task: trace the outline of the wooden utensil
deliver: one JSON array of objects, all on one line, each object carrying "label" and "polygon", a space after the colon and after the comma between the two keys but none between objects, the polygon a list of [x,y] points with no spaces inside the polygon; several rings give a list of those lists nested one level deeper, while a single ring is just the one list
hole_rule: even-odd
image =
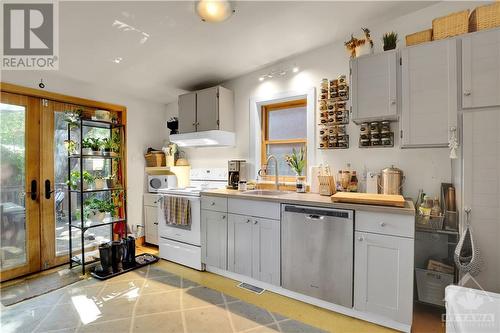
[{"label": "wooden utensil", "polygon": [[339,192],[331,196],[332,201],[334,202],[351,203],[358,204],[377,205],[384,206],[405,207],[405,200],[403,196],[399,195],[389,195],[379,194],[365,193],[343,192]]}]

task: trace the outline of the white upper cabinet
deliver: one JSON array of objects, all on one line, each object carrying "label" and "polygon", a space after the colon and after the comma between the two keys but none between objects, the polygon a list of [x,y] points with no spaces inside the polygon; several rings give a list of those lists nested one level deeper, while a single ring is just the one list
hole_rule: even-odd
[{"label": "white upper cabinet", "polygon": [[179,121],[179,133],[188,133],[196,131],[196,93],[187,93],[189,94],[180,95],[178,99],[178,105],[179,113],[178,117]]},{"label": "white upper cabinet", "polygon": [[178,100],[179,110],[179,133],[187,133],[214,130],[232,131],[234,126],[233,123],[233,108],[234,103],[232,91],[220,86],[216,86],[202,90],[182,95],[180,95]]},{"label": "white upper cabinet", "polygon": [[218,93],[219,87],[213,87],[207,89],[201,90],[196,92],[197,116],[197,131],[201,131],[214,130],[219,129],[219,105],[218,101],[219,97]]},{"label": "white upper cabinet", "polygon": [[364,56],[351,60],[350,64],[351,70],[352,119],[356,123],[373,120],[396,120],[398,113],[398,90],[397,85],[398,77],[397,73],[398,61],[398,54],[396,50],[392,50],[377,54]]},{"label": "white upper cabinet", "polygon": [[452,39],[432,42],[409,47],[401,51],[402,88],[401,143],[401,147],[447,147],[449,138],[450,128],[457,126],[457,40]]},{"label": "white upper cabinet", "polygon": [[462,42],[462,108],[473,108],[495,106],[500,106],[500,29],[492,29],[494,30],[483,31],[470,34],[461,38]]}]

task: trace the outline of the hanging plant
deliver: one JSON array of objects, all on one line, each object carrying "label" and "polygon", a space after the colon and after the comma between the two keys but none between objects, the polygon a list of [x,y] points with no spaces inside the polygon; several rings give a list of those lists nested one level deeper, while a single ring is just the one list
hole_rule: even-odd
[{"label": "hanging plant", "polygon": [[81,109],[78,109],[74,110],[65,110],[64,113],[64,119],[68,124],[70,129],[76,128],[80,125],[79,124],[81,117],[82,111]]},{"label": "hanging plant", "polygon": [[384,51],[395,49],[398,41],[398,34],[395,32],[391,32],[389,33],[385,33],[382,38],[384,45],[383,47]]}]

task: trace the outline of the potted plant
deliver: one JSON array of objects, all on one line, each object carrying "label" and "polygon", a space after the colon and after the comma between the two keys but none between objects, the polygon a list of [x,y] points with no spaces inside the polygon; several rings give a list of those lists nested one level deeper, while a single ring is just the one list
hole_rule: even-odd
[{"label": "potted plant", "polygon": [[[70,174],[70,179],[67,180],[66,183],[72,190],[77,190],[80,186],[80,172],[78,171],[72,171]],[[94,177],[87,171],[83,171],[83,179],[84,181],[82,190],[92,189],[91,188],[94,181]]]},{"label": "potted plant", "polygon": [[90,142],[91,142],[91,146],[92,154],[95,155],[101,155],[101,149],[102,145],[101,144],[101,140],[98,138],[89,138]]},{"label": "potted plant", "polygon": [[91,197],[84,201],[84,217],[86,216],[88,217],[84,219],[89,219],[93,221],[101,222],[106,219],[110,219],[114,214],[116,208],[115,204],[111,201],[107,200],[102,200],[95,197]]},{"label": "potted plant", "polygon": [[77,154],[77,145],[75,141],[71,140],[65,140],[64,143],[64,145],[69,155],[73,155]]},{"label": "potted plant", "polygon": [[104,189],[106,183],[102,172],[101,171],[97,171],[94,176],[94,179],[95,189],[98,190]]},{"label": "potted plant", "polygon": [[64,119],[68,124],[70,129],[76,128],[79,126],[79,122],[81,117],[82,110],[80,109],[76,109],[78,110],[65,110],[64,113]]},{"label": "potted plant", "polygon": [[104,138],[101,142],[101,143],[103,150],[104,155],[109,156],[111,155],[112,149],[112,142],[110,139],[106,138]]},{"label": "potted plant", "polygon": [[306,193],[306,177],[301,175],[306,165],[305,156],[305,150],[303,146],[297,152],[294,147],[291,155],[286,155],[285,157],[287,163],[290,167],[297,175],[296,180],[296,191],[299,193]]},{"label": "potted plant", "polygon": [[395,32],[389,32],[391,33],[386,33],[384,34],[382,39],[384,44],[383,47],[384,51],[395,49],[398,41],[398,34]]},{"label": "potted plant", "polygon": [[106,188],[108,189],[112,189],[114,186],[114,181],[115,175],[111,175],[104,177],[104,179],[106,183]]},{"label": "potted plant", "polygon": [[91,138],[84,138],[82,141],[82,155],[92,155],[92,146],[93,142],[92,142]]}]

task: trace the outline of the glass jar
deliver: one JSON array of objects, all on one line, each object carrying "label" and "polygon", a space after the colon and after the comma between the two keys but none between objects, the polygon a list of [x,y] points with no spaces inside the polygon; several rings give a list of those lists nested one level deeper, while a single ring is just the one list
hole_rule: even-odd
[{"label": "glass jar", "polygon": [[305,193],[306,191],[306,177],[304,176],[297,176],[296,179],[296,192],[299,193]]},{"label": "glass jar", "polygon": [[370,132],[377,132],[378,134],[379,130],[379,122],[371,122],[370,125]]},{"label": "glass jar", "polygon": [[370,145],[370,140],[368,139],[361,139],[360,142],[361,146],[364,147],[369,147]]},{"label": "glass jar", "polygon": [[383,137],[382,139],[381,137],[381,144],[384,146],[391,146],[392,144],[391,138],[387,137]]},{"label": "glass jar", "polygon": [[380,139],[378,139],[372,138],[371,141],[371,145],[374,146],[380,146],[381,144],[381,143]]}]

